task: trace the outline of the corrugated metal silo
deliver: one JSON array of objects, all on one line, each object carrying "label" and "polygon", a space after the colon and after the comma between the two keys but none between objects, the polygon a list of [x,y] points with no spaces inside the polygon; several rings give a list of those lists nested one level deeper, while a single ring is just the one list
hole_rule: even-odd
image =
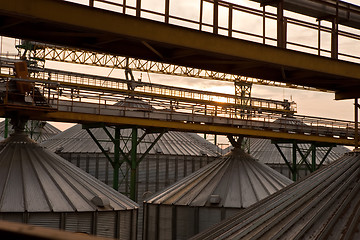
[{"label": "corrugated metal silo", "polygon": [[307,177],[285,188],[281,191],[264,199],[255,205],[203,232],[192,239],[303,239],[360,239],[360,226],[359,222],[360,216],[360,176],[359,172],[360,166],[360,152],[351,152]]},{"label": "corrugated metal silo", "polygon": [[[28,134],[30,138],[40,143],[55,136],[61,132],[59,129],[47,122],[41,121],[27,121],[26,125],[25,126],[25,130]],[[2,138],[4,136],[5,126],[5,121],[1,121],[3,122],[0,122],[0,134]],[[9,123],[8,125],[8,129],[9,135],[14,132],[14,131],[11,124]]]},{"label": "corrugated metal silo", "polygon": [[186,239],[220,221],[231,216],[240,210],[246,208],[292,183],[292,181],[269,167],[260,163],[240,149],[235,149],[217,161],[211,163],[187,177],[151,197],[144,202],[144,226],[143,239]]},{"label": "corrugated metal silo", "polygon": [[[137,195],[139,200],[143,200],[145,196],[148,196],[160,190],[199,169],[218,157],[219,148],[194,133],[170,132],[165,133],[139,165],[137,172]],[[41,145],[56,153],[79,167],[107,184],[111,186],[113,173],[112,167],[104,155],[90,136],[80,125],[75,125],[56,136],[42,143]],[[113,156],[114,152],[114,145],[109,140],[108,136],[103,129],[100,128],[91,130],[94,135],[100,142],[104,149],[108,150],[108,155]],[[137,151],[139,155],[143,154],[150,145],[156,138],[158,134],[148,134],[138,146]],[[131,133],[131,129],[124,129],[120,131],[123,139],[120,144],[120,148],[124,149],[127,138]],[[129,179],[124,179],[120,186],[120,191],[124,192],[128,191]],[[126,163],[121,166],[121,172],[128,172],[128,166]],[[127,148],[131,149],[130,142],[132,141],[127,141]],[[107,128],[111,134],[114,130],[111,128]],[[142,136],[142,130],[139,130],[139,136]]]},{"label": "corrugated metal silo", "polygon": [[30,139],[22,132],[16,132],[7,139],[7,143],[0,153],[0,219],[10,221],[20,222],[47,227],[55,228],[107,237],[122,239],[136,239],[136,226],[138,205],[98,180],[74,166],[54,153],[43,148]]}]

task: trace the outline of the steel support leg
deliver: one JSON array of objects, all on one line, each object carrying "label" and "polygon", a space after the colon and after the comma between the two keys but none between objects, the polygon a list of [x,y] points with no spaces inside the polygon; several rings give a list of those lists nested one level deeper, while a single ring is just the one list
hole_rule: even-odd
[{"label": "steel support leg", "polygon": [[297,162],[296,147],[296,143],[293,143],[292,146],[292,154],[293,160],[292,158],[293,162],[292,167],[293,167],[292,176],[292,180],[295,181],[297,180]]},{"label": "steel support leg", "polygon": [[131,167],[130,186],[130,198],[134,201],[136,201],[136,179],[137,161],[137,128],[133,127],[135,128],[132,128],[132,139],[131,158]]},{"label": "steel support leg", "polygon": [[120,147],[120,129],[119,127],[115,127],[115,131],[114,146],[114,158],[113,163],[114,161],[113,168],[113,188],[118,191],[119,187],[119,178],[120,162],[120,151],[119,153]]},{"label": "steel support leg", "polygon": [[8,118],[5,118],[4,134],[4,136],[5,140],[8,136],[8,122],[9,122]]},{"label": "steel support leg", "polygon": [[317,169],[316,162],[316,148],[315,144],[313,144],[311,145],[312,155],[312,165],[311,163],[312,172],[313,172]]},{"label": "steel support leg", "polygon": [[358,109],[359,107],[358,102],[358,98],[355,98],[355,114],[354,112],[355,118],[355,140],[354,138],[355,144],[355,150],[358,150],[359,146],[359,141],[358,124]]}]

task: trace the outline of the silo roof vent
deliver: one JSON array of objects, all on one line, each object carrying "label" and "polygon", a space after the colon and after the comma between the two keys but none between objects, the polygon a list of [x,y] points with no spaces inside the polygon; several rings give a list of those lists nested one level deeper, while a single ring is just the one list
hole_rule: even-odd
[{"label": "silo roof vent", "polygon": [[210,195],[209,200],[210,203],[213,204],[219,204],[221,202],[221,198],[220,195]]},{"label": "silo roof vent", "polygon": [[101,196],[97,195],[98,196],[93,197],[91,201],[94,204],[98,207],[110,207],[110,203],[109,199],[105,196]]}]

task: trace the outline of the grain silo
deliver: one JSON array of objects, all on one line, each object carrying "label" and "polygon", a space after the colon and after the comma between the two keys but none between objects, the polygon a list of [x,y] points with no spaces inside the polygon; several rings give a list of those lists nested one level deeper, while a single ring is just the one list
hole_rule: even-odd
[{"label": "grain silo", "polygon": [[[142,161],[139,165],[137,171],[137,198],[140,202],[146,197],[160,190],[199,169],[215,159],[219,156],[219,148],[194,133],[170,132],[166,132],[160,139]],[[113,173],[112,166],[87,132],[83,129],[81,125],[76,125],[41,144],[46,147],[107,184],[111,186]],[[99,128],[90,130],[99,141],[105,150],[107,150],[109,155],[113,157],[114,151],[114,146],[109,140],[108,136],[102,129]],[[143,154],[147,148],[154,140],[158,134],[147,134],[138,146],[137,154]],[[120,146],[122,149],[131,148],[128,138],[131,129],[123,129],[121,132],[122,139]],[[128,193],[129,181],[128,176],[122,180],[119,190],[124,193]],[[120,171],[124,173],[128,172],[129,168],[127,164],[122,164]],[[112,133],[114,130],[109,127],[108,131]]]},{"label": "grain silo", "polygon": [[246,208],[292,183],[292,181],[269,167],[260,163],[240,149],[235,149],[219,160],[211,163],[187,177],[147,199],[144,203],[144,230],[143,235],[144,239],[186,239],[222,220],[231,216],[240,210]]},{"label": "grain silo", "polygon": [[[40,143],[46,140],[55,136],[61,132],[59,129],[47,122],[43,121],[41,121],[29,120],[25,125],[25,131],[31,139],[35,140],[36,142]],[[6,121],[7,120],[0,122],[0,137],[4,137],[5,133],[5,129]],[[8,136],[10,136],[10,134],[14,132],[13,127],[8,121],[8,127],[7,125],[8,131]]]},{"label": "grain silo", "polygon": [[16,131],[6,140],[7,143],[0,153],[0,219],[10,221],[19,222],[64,230],[120,239],[135,239],[138,205],[106,185],[54,153],[38,145],[21,131]]},{"label": "grain silo", "polygon": [[193,237],[193,239],[307,239],[360,239],[359,223],[360,215],[360,176],[359,172],[360,166],[360,156],[359,152],[351,152],[332,163],[303,179],[264,199],[255,205],[232,217]]}]

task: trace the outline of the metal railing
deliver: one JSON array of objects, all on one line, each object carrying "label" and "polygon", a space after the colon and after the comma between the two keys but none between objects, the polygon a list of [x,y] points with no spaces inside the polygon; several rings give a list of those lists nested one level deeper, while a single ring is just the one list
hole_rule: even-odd
[{"label": "metal railing", "polygon": [[[30,68],[31,76],[36,79],[45,79],[60,83],[69,83],[75,88],[79,86],[83,87],[90,86],[94,88],[120,91],[124,94],[131,96],[144,97],[170,100],[172,104],[178,105],[179,102],[185,102],[192,104],[207,105],[210,112],[213,107],[208,106],[216,106],[215,112],[221,112],[223,108],[227,112],[231,109],[245,109],[249,112],[260,112],[288,114],[294,114],[296,111],[296,103],[285,100],[281,101],[251,97],[249,100],[249,105],[244,105],[237,104],[237,96],[230,94],[220,93],[184,88],[170,86],[138,81],[131,81],[122,79],[98,76],[51,69]],[[13,75],[12,70],[14,59],[2,58],[0,59],[1,73]],[[129,88],[134,89],[129,91]]]},{"label": "metal railing", "polygon": [[88,113],[102,115],[123,116],[150,119],[171,121],[190,122],[204,124],[231,126],[237,128],[241,128],[265,130],[279,132],[286,132],[307,135],[330,136],[334,138],[353,139],[354,135],[354,123],[350,121],[304,116],[296,116],[287,117],[280,114],[248,113],[243,113],[243,118],[239,119],[235,108],[222,108],[216,105],[212,105],[196,104],[188,102],[174,102],[168,99],[155,99],[151,97],[146,97],[138,96],[130,97],[125,93],[118,93],[111,90],[104,89],[100,90],[92,90],[85,88],[69,86],[64,83],[47,80],[25,80],[31,83],[33,87],[38,89],[47,100],[48,108],[40,107],[33,101],[26,101],[20,98],[25,96],[14,92],[14,88],[9,88],[9,84],[15,81],[25,81],[22,79],[17,79],[10,77],[2,77],[3,84],[7,87],[2,89],[1,96],[1,105],[8,106],[46,111],[56,110],[68,112],[81,113]]},{"label": "metal railing", "polygon": [[[251,8],[241,5],[219,0],[202,0],[194,1],[191,9],[197,9],[197,5],[200,12],[191,12],[196,16],[191,18],[182,16],[171,7],[172,4],[180,3],[181,1],[171,0],[163,0],[156,2],[162,5],[163,10],[143,8],[141,0],[138,0],[130,4],[124,0],[121,3],[113,0],[90,0],[88,5],[95,7],[143,18],[159,21],[169,24],[172,24],[236,38],[244,39],[270,45],[276,45],[279,40],[273,33],[276,29],[276,25],[278,20],[278,16],[270,11],[266,11],[265,7],[258,9]],[[349,45],[359,44],[360,36],[355,30],[352,32],[332,28],[321,24],[321,20],[313,18],[313,22],[300,20],[290,16],[284,15],[282,20],[285,33],[284,40],[284,47],[291,49],[324,56],[330,57],[333,50],[330,43],[333,34],[336,32],[338,43],[336,51],[336,58],[347,60],[355,62],[360,62],[360,53],[353,54],[353,47],[347,50],[337,48],[350,41],[355,41]],[[241,23],[238,19],[242,17],[248,19],[250,16],[261,23],[260,27],[249,27],[244,30],[240,30]],[[305,42],[300,41],[303,38],[291,39],[293,33],[289,33],[292,27],[296,27],[296,33],[303,31],[306,33],[313,31],[312,36],[308,37]],[[344,7],[321,0],[311,0],[324,4],[329,7],[343,9]],[[356,9],[344,9],[348,12],[360,14]],[[222,24],[223,15],[228,17],[226,23]],[[210,11],[213,14],[205,14]],[[323,38],[327,35],[327,39]]]}]

